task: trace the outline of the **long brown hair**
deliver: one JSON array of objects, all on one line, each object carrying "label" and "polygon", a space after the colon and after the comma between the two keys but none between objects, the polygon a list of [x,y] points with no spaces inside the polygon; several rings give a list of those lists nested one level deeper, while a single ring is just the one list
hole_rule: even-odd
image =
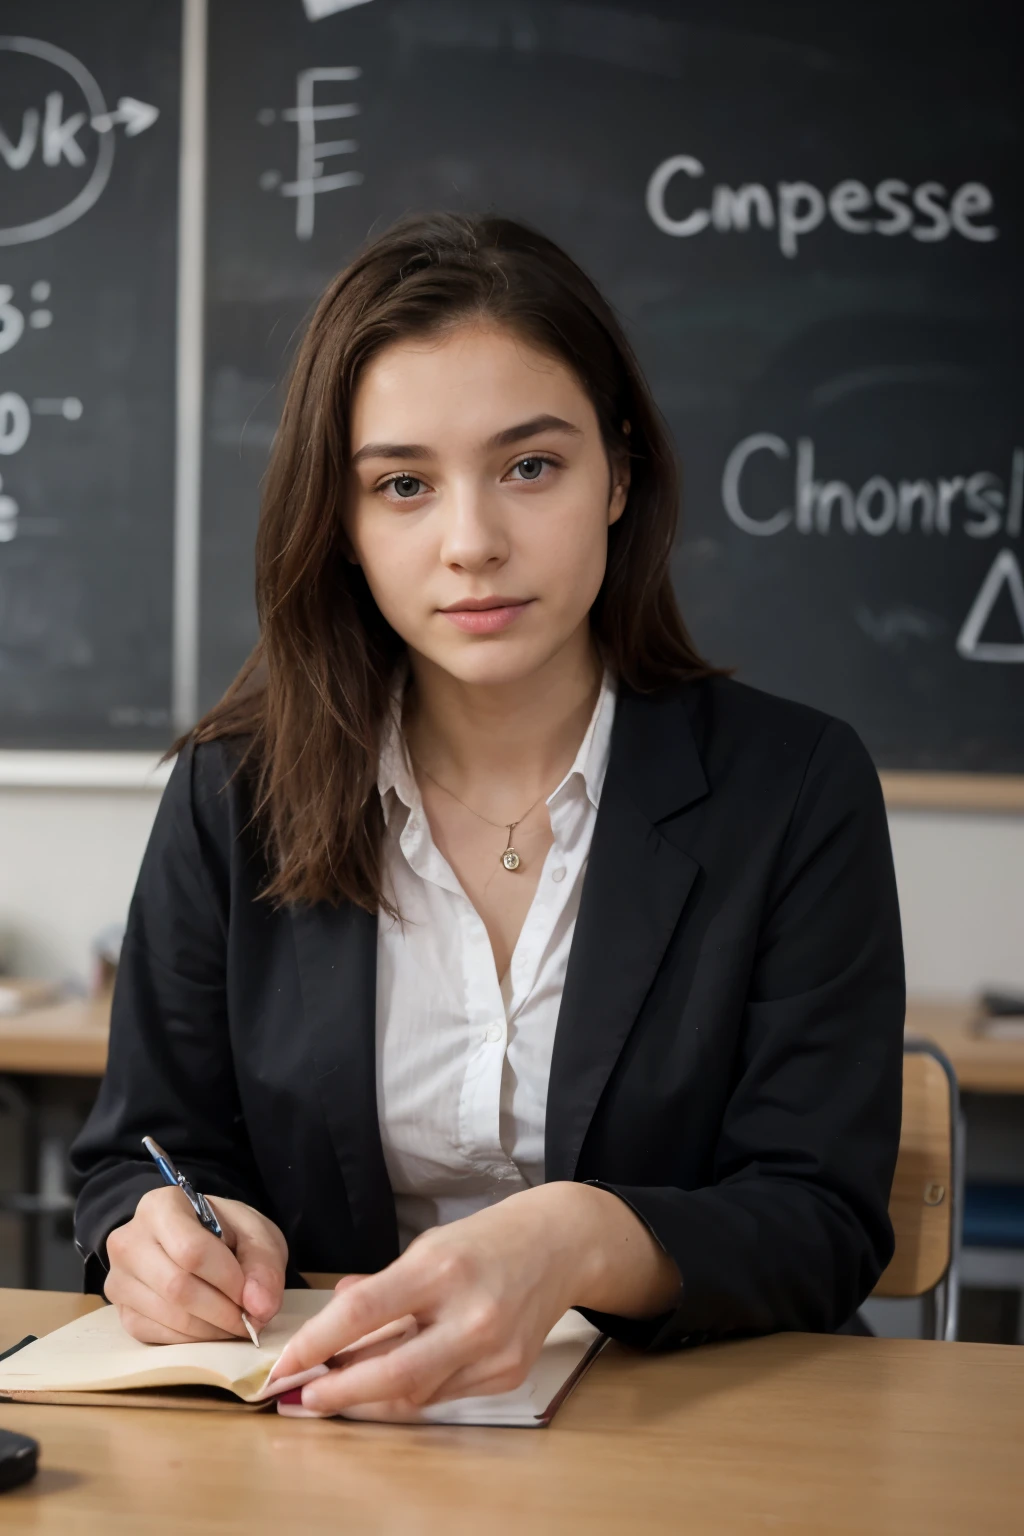
[{"label": "long brown hair", "polygon": [[606,574],[591,612],[592,632],[608,664],[623,681],[641,691],[710,673],[688,637],[671,588],[669,565],[677,518],[678,480],[672,445],[627,339],[608,304],[581,269],[550,239],[511,219],[442,213],[405,217],[363,250],[332,282],[319,302],[296,356],[266,477],[256,548],[256,593],[260,641],[221,700],[176,747],[230,736],[243,737],[242,767],[253,777],[255,814],[266,845],[272,877],[262,894],[280,902],[351,901],[371,911],[388,904],[382,890],[382,811],[376,789],[378,758],[393,676],[405,644],[380,614],[360,568],[347,559],[342,513],[346,491],[351,403],[363,368],[384,346],[478,317],[509,328],[571,368],[594,405],[608,457],[628,454],[632,479],[625,511],[610,528]]}]

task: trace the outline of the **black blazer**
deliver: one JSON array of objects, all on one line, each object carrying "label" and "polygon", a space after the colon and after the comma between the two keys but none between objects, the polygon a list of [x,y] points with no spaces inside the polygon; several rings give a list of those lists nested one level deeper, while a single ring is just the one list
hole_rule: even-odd
[{"label": "black blazer", "polygon": [[[837,1329],[869,1293],[893,1250],[887,1207],[899,1136],[905,991],[900,926],[886,815],[875,769],[854,731],[837,720],[725,679],[638,694],[622,686],[556,1031],[547,1104],[546,1178],[599,1182],[629,1203],[677,1263],[684,1282],[677,1310],[651,1322],[598,1318],[617,1338],[662,1349],[740,1331]],[[205,1192],[244,1200],[274,1219],[288,1241],[292,1271],[374,1272],[397,1257],[396,1218],[378,1131],[375,1079],[376,917],[349,904],[276,909],[256,897],[267,868],[230,743],[213,743],[180,754],[159,808],[133,900],[114,994],[110,1062],[94,1109],[71,1154],[81,1187],[75,1227],[90,1287],[101,1288],[106,1236],[160,1178],[138,1143],[151,1132]]]}]

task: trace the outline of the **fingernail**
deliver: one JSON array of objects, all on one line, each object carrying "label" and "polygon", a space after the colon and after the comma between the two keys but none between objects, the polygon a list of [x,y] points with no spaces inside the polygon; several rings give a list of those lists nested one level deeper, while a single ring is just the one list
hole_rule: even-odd
[{"label": "fingernail", "polygon": [[276,1404],[276,1410],[279,1415],[301,1418],[319,1418],[321,1415],[303,1407],[301,1400],[301,1392],[298,1388],[279,1397]]},{"label": "fingernail", "polygon": [[315,1412],[322,1412],[325,1406],[319,1395],[314,1388],[308,1386],[301,1389],[301,1405],[308,1410]]}]

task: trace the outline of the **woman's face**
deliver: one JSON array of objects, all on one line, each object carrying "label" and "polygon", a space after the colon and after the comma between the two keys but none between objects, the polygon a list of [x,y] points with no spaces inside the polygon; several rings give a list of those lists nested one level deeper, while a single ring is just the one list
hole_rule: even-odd
[{"label": "woman's face", "polygon": [[512,683],[540,669],[568,644],[586,637],[587,615],[605,575],[608,526],[622,514],[628,487],[628,467],[612,475],[592,403],[566,366],[503,329],[480,322],[466,324],[439,338],[394,343],[368,363],[356,390],[351,417],[351,482],[345,529],[380,611],[413,651],[467,684]]}]

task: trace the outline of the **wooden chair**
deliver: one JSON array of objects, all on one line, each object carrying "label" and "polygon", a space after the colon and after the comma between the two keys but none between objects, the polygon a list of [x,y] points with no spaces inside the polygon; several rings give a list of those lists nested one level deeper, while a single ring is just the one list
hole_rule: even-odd
[{"label": "wooden chair", "polygon": [[895,1236],[895,1253],[872,1294],[888,1298],[922,1298],[925,1309],[924,1336],[953,1341],[957,1335],[964,1134],[956,1075],[945,1054],[927,1040],[907,1040],[904,1054],[903,1115],[900,1144],[889,1209]]}]

